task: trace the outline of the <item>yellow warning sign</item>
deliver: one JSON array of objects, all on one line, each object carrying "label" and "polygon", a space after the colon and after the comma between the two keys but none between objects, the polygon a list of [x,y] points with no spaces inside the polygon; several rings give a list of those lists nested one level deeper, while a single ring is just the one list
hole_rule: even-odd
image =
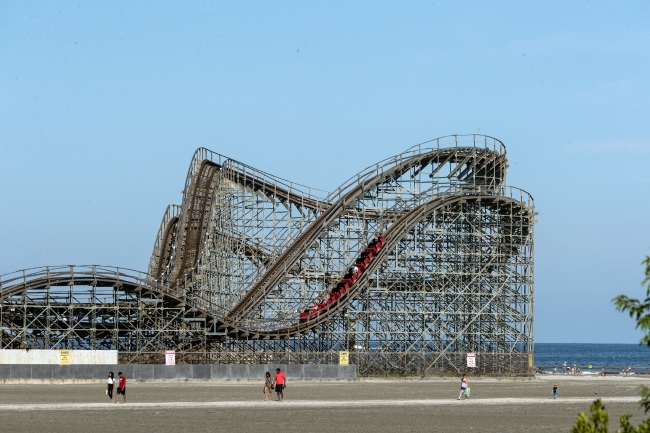
[{"label": "yellow warning sign", "polygon": [[70,365],[71,363],[71,350],[59,350],[59,353],[60,365]]},{"label": "yellow warning sign", "polygon": [[339,354],[339,365],[349,365],[349,352],[347,351],[340,351]]}]

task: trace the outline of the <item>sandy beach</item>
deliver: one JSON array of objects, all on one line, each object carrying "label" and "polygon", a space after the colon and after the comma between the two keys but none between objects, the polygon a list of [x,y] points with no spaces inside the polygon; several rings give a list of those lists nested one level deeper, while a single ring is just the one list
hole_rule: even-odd
[{"label": "sandy beach", "polygon": [[[586,410],[595,398],[601,397],[610,414],[611,427],[622,413],[630,413],[637,422],[643,418],[636,392],[638,385],[645,382],[644,378],[546,376],[532,380],[502,380],[482,379],[470,380],[471,399],[458,401],[458,384],[452,380],[425,381],[293,382],[289,379],[284,402],[263,402],[262,383],[169,382],[165,383],[129,383],[127,389],[127,405],[108,405],[102,384],[30,385],[0,385],[0,411],[6,431],[41,431],[59,432],[84,431],[91,428],[126,430],[136,432],[163,431],[207,431],[270,432],[299,431],[338,432],[345,431],[372,432],[383,431],[440,432],[464,430],[487,432],[568,431],[580,411]],[[558,383],[560,397],[554,401],[551,394],[553,383]]]}]

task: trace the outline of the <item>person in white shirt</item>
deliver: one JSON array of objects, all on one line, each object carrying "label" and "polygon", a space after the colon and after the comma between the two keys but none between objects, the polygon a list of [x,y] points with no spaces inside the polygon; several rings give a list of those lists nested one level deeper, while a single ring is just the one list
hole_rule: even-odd
[{"label": "person in white shirt", "polygon": [[108,377],[106,391],[106,393],[109,397],[109,403],[113,403],[113,396],[114,378],[114,374],[113,372],[109,372]]}]

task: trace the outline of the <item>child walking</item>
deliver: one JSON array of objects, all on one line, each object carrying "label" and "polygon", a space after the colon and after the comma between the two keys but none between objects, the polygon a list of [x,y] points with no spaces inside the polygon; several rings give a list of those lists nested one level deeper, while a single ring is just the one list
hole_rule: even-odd
[{"label": "child walking", "polygon": [[553,398],[556,399],[558,395],[557,388],[558,388],[556,383],[555,385],[554,383],[553,390]]}]

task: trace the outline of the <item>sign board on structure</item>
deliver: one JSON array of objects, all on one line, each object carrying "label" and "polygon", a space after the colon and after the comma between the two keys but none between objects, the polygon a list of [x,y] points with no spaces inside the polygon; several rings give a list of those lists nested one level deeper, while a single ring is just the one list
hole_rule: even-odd
[{"label": "sign board on structure", "polygon": [[175,350],[167,350],[166,349],[165,354],[166,365],[175,365]]},{"label": "sign board on structure", "polygon": [[339,354],[339,365],[349,365],[349,352],[347,351],[340,351]]},{"label": "sign board on structure", "polygon": [[474,353],[467,353],[466,357],[467,359],[467,366],[468,368],[472,368],[476,367],[476,354]]},{"label": "sign board on structure", "polygon": [[71,359],[72,353],[71,355],[71,350],[59,350],[59,364],[62,365],[71,365]]},{"label": "sign board on structure", "polygon": [[534,362],[533,355],[534,354],[529,354],[528,357],[528,363],[529,369],[533,369]]}]

